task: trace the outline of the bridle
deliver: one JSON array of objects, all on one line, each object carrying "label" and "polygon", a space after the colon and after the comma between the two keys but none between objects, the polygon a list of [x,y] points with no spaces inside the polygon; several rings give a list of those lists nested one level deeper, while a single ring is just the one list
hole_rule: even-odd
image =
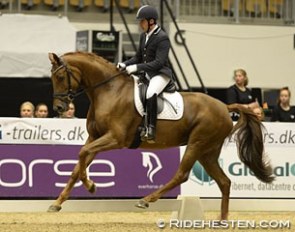
[{"label": "bridle", "polygon": [[73,91],[72,86],[72,79],[74,79],[80,86],[80,81],[74,76],[72,72],[61,58],[60,61],[61,65],[56,68],[56,69],[52,71],[52,74],[54,74],[63,68],[65,69],[67,76],[67,80],[68,88],[66,93],[53,93],[53,98],[62,99],[66,98],[70,101],[71,101],[75,98],[76,92]]},{"label": "bridle", "polygon": [[53,93],[53,98],[59,99],[62,100],[65,98],[67,98],[67,100],[71,102],[72,101],[78,96],[85,92],[91,90],[89,89],[94,89],[99,87],[109,82],[120,75],[124,73],[126,73],[126,71],[121,71],[110,77],[92,86],[86,88],[82,88],[75,92],[72,88],[72,77],[79,85],[81,84],[79,80],[74,76],[71,70],[72,69],[69,69],[65,62],[61,59],[60,60],[61,65],[56,68],[56,69],[52,71],[52,75],[63,68],[65,68],[66,74],[67,72],[67,77],[68,89],[66,93]]}]

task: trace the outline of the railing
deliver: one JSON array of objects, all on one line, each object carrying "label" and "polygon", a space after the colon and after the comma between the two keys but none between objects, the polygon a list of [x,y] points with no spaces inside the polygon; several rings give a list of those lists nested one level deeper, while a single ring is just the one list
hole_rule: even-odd
[{"label": "railing", "polygon": [[171,3],[178,9],[176,17],[180,19],[189,16],[219,17],[228,18],[233,20],[238,23],[244,19],[250,19],[267,20],[272,22],[277,21],[281,21],[285,23],[294,23],[295,17],[295,0],[175,0]]},{"label": "railing", "polygon": [[[111,0],[0,0],[0,13],[36,13],[57,14],[55,13],[61,14],[65,16],[69,16],[69,14],[74,12],[83,15],[83,13],[108,13],[110,10],[115,4],[115,2]],[[117,4],[126,9],[126,13],[131,13],[140,6],[140,0],[117,0]],[[113,2],[113,4],[110,3]]]},{"label": "railing", "polygon": [[[272,24],[280,23],[289,24],[294,24],[295,18],[295,0],[168,0],[170,6],[174,14],[176,19],[180,20],[190,18],[195,21],[200,19],[213,21],[212,20],[218,21],[225,19],[238,23],[243,23],[245,20],[258,23],[265,22]],[[5,13],[22,13],[31,11],[32,13],[37,11],[46,12],[49,14],[56,11],[59,13],[67,16],[70,12],[89,13],[89,12],[96,13],[106,11],[110,8],[110,0],[0,0],[0,12]],[[117,3],[128,7],[127,12],[136,12],[132,9],[139,7],[140,4],[151,4],[160,6],[160,0],[121,0]],[[104,10],[99,10],[100,8]]]}]

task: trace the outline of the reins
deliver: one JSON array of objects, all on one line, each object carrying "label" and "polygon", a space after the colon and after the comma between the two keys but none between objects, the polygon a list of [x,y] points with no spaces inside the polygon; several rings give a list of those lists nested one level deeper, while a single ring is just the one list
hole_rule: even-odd
[{"label": "reins", "polygon": [[84,88],[75,93],[73,97],[75,98],[76,97],[84,93],[85,92],[91,90],[89,89],[94,89],[98,88],[111,81],[115,78],[122,74],[126,73],[126,71],[121,71],[119,72],[105,80],[102,80],[104,81],[98,83],[93,86],[87,87],[89,88]]}]

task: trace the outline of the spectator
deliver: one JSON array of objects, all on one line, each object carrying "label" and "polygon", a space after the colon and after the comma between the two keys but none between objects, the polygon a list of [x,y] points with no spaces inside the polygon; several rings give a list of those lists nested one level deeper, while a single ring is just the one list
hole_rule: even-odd
[{"label": "spectator", "polygon": [[279,93],[278,102],[277,106],[275,106],[272,112],[272,116],[271,121],[290,122],[295,122],[295,107],[290,105],[291,92],[290,91],[288,87],[284,87],[280,89]]},{"label": "spectator", "polygon": [[25,101],[27,102],[23,102],[20,107],[20,117],[25,118],[33,118],[34,114],[35,107],[34,106],[30,101]]},{"label": "spectator", "polygon": [[39,103],[36,107],[35,113],[35,117],[38,118],[47,118],[48,116],[48,108],[46,104],[44,103]]},{"label": "spectator", "polygon": [[63,113],[60,117],[61,118],[76,118],[75,115],[75,106],[73,102],[70,102],[68,108],[68,110]]},{"label": "spectator", "polygon": [[[255,100],[252,95],[251,89],[247,88],[248,83],[248,79],[246,71],[242,69],[238,69],[234,71],[234,76],[235,84],[231,86],[227,89],[227,103],[230,104],[237,103],[241,104],[247,108],[252,109],[259,107],[258,103]],[[232,119],[235,121],[240,117],[236,113],[232,115]]]},{"label": "spectator", "polygon": [[254,114],[256,114],[256,115],[260,121],[264,121],[265,117],[264,111],[262,107],[257,107],[253,109]]}]

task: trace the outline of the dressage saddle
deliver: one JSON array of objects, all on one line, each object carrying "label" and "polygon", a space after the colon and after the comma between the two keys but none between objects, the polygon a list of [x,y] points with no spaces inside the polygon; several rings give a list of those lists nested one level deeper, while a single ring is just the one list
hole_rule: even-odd
[{"label": "dressage saddle", "polygon": [[[173,93],[176,91],[176,87],[173,81],[170,80],[170,81],[166,87],[164,89],[158,96],[157,99],[157,114],[159,114],[163,111],[164,105],[164,101],[168,101],[163,97],[163,92]],[[145,109],[146,103],[146,94],[149,82],[143,75],[140,75],[139,78],[138,86],[139,88],[139,96],[142,103]]]}]

